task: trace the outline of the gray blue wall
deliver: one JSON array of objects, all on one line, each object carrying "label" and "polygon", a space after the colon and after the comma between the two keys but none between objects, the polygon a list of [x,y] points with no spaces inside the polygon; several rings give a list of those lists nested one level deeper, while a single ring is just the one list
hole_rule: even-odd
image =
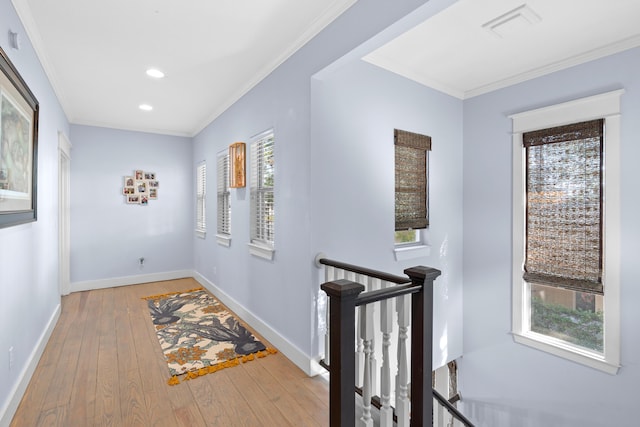
[{"label": "gray blue wall", "polygon": [[[481,426],[503,427],[516,426],[637,426],[637,388],[640,383],[640,311],[637,307],[640,297],[639,275],[635,267],[640,249],[640,230],[638,224],[640,170],[636,164],[640,154],[640,119],[640,48],[628,51],[465,101],[464,112],[464,355],[460,363],[460,383],[464,399],[464,407]],[[510,114],[609,91],[623,87],[621,126],[621,227],[622,231],[621,290],[621,370],[614,376],[514,343],[511,336],[511,162],[512,151]]]},{"label": "gray blue wall", "polygon": [[[213,196],[207,199],[208,222],[210,230],[205,240],[195,238],[195,270],[286,340],[302,357],[313,358],[318,354],[317,319],[316,299],[319,285],[318,271],[312,263],[317,251],[331,249],[318,247],[312,241],[312,235],[323,231],[314,224],[313,200],[332,195],[314,194],[313,183],[334,170],[328,164],[320,171],[312,160],[312,148],[316,143],[311,136],[311,79],[313,75],[344,56],[423,3],[415,0],[391,3],[383,1],[359,1],[195,137],[193,165],[205,159],[208,165],[215,165],[216,153],[236,141],[250,142],[250,137],[271,127],[275,132],[275,205],[275,258],[271,262],[250,255],[247,246],[249,239],[249,189],[231,189],[231,216],[232,242],[229,248],[218,245],[214,238],[216,205]],[[429,16],[452,1],[431,1],[417,10],[423,16]],[[207,188],[215,189],[215,176],[209,174]]]},{"label": "gray blue wall", "polygon": [[[0,378],[0,423],[12,396],[21,388],[20,380],[25,377],[32,361],[37,360],[38,345],[49,324],[53,321],[60,304],[58,278],[58,131],[69,135],[69,124],[10,1],[0,1],[0,44],[40,103],[37,191],[38,218],[36,222],[0,229]],[[10,49],[8,37],[9,30],[19,33],[21,44],[20,50]],[[13,347],[13,367],[9,369],[9,347]]]},{"label": "gray blue wall", "polygon": [[[359,60],[354,60],[313,81],[312,88],[311,203],[312,245],[313,251],[326,253],[327,257],[402,275],[405,268],[423,265],[440,269],[443,273],[434,285],[434,366],[439,367],[462,354],[462,165],[462,101],[433,90]],[[394,255],[394,127],[432,136],[432,149],[429,153],[429,185],[430,227],[423,231],[430,255],[396,262]]]},{"label": "gray blue wall", "polygon": [[[72,142],[71,181],[71,291],[100,287],[100,283],[110,284],[113,279],[125,280],[132,276],[148,275],[193,269],[192,240],[195,227],[193,198],[194,176],[191,166],[192,147],[190,138],[153,134],[87,126],[72,125],[70,138]],[[137,169],[155,173],[159,182],[158,199],[152,200],[145,206],[126,203],[122,191],[124,176],[132,176]],[[144,265],[140,267],[139,260],[145,258]]]}]

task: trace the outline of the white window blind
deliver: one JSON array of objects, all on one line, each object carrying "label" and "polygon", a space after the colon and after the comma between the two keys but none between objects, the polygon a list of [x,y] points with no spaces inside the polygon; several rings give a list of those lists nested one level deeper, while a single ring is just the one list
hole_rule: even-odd
[{"label": "white window blind", "polygon": [[205,213],[206,197],[206,163],[202,162],[197,166],[196,175],[196,232],[202,237],[204,237],[206,230],[206,217]]},{"label": "white window blind", "polygon": [[251,241],[254,243],[259,243],[273,248],[274,241],[274,135],[271,130],[259,136],[251,145],[251,165],[252,169],[251,180]]},{"label": "white window blind", "polygon": [[230,216],[231,212],[230,201],[229,178],[229,155],[227,150],[219,152],[217,159],[217,234],[230,235]]}]

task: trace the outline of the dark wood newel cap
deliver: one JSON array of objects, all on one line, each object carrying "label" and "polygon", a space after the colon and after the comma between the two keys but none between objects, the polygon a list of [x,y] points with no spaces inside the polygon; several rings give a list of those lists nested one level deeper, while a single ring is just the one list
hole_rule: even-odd
[{"label": "dark wood newel cap", "polygon": [[326,295],[340,297],[342,298],[349,297],[355,298],[366,288],[361,284],[348,280],[344,279],[340,279],[335,281],[323,283],[320,288],[328,294]]},{"label": "dark wood newel cap", "polygon": [[441,271],[430,267],[422,266],[416,266],[404,270],[404,273],[412,279],[412,281],[418,280],[431,281],[441,275]]}]

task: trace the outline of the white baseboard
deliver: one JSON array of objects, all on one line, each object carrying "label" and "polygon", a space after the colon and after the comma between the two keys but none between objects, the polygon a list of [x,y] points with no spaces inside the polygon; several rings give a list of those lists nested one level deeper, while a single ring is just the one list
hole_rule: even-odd
[{"label": "white baseboard", "polygon": [[75,282],[70,283],[70,292],[75,292],[100,289],[123,286],[139,284],[158,281],[172,280],[189,277],[194,277],[194,270],[177,270],[173,271],[120,277],[105,279]]},{"label": "white baseboard", "polygon": [[289,359],[309,376],[314,376],[326,371],[318,364],[318,360],[309,357],[305,354],[293,344],[288,341],[270,326],[261,319],[249,311],[226,293],[199,273],[194,272],[193,278],[217,297],[224,304],[254,329]]},{"label": "white baseboard", "polygon": [[32,352],[14,387],[9,394],[10,398],[1,410],[0,415],[0,427],[9,426],[21,401],[43,353],[51,335],[56,325],[61,313],[61,305],[58,304]]}]

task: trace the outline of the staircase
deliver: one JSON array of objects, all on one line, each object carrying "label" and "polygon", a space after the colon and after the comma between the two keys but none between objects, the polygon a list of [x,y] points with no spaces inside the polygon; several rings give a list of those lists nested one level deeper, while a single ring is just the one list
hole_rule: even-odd
[{"label": "staircase", "polygon": [[[433,282],[442,273],[436,269],[420,266],[404,270],[405,276],[398,276],[317,256],[316,265],[325,267],[325,276],[321,288],[328,297],[326,312],[325,357],[321,364],[330,372],[330,423],[332,427],[343,426],[381,427],[402,426],[474,426],[446,398],[432,387],[432,332]],[[362,407],[356,420],[356,402]],[[354,392],[361,395],[361,400],[354,400]],[[381,361],[379,384],[377,364]]]}]

